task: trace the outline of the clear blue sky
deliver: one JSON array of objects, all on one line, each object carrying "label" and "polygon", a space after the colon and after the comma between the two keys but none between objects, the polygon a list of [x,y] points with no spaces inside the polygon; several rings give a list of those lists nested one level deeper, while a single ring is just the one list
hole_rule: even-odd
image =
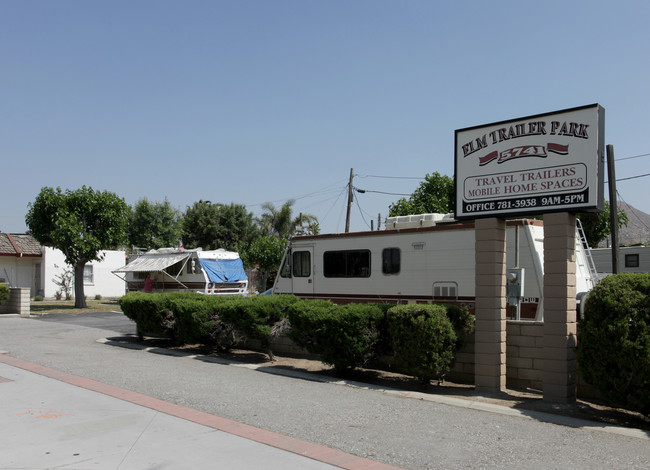
[{"label": "clear blue sky", "polygon": [[[244,204],[258,216],[261,203],[269,201],[279,206],[288,199],[297,199],[293,210],[318,216],[323,232],[344,231],[346,190],[350,168],[354,168],[356,188],[408,195],[421,183],[415,178],[436,171],[453,177],[454,129],[596,103],[606,108],[606,143],[615,145],[617,180],[650,173],[650,156],[627,158],[650,153],[650,3],[646,1],[441,1],[167,0],[56,1],[0,1],[0,231],[23,233],[26,208],[44,186],[76,189],[83,185],[116,193],[131,204],[144,197],[152,201],[168,200],[182,211],[197,200]],[[352,215],[352,230],[363,230],[401,196],[369,192],[358,195]],[[621,199],[650,214],[649,176],[618,182]]]}]

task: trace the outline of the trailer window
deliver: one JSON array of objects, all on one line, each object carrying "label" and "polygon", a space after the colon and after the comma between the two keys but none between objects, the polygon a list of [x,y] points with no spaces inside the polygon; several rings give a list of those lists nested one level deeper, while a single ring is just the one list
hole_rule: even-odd
[{"label": "trailer window", "polygon": [[200,263],[197,259],[191,259],[191,260],[187,262],[187,274],[200,274],[202,271]]},{"label": "trailer window", "polygon": [[382,272],[385,274],[397,274],[400,272],[401,262],[401,253],[399,248],[385,248],[382,252]]},{"label": "trailer window", "polygon": [[281,277],[283,277],[287,278],[291,277],[291,271],[290,267],[291,263],[289,261],[289,256],[285,257],[280,272]]},{"label": "trailer window", "polygon": [[638,268],[639,266],[639,254],[626,254],[625,257],[625,267],[630,268]]},{"label": "trailer window", "polygon": [[294,277],[309,277],[311,274],[311,257],[309,251],[295,251],[292,256],[293,266],[292,272]]},{"label": "trailer window", "polygon": [[323,269],[325,277],[370,277],[370,250],[348,250],[346,251],[333,251],[325,252],[323,257],[324,263]]}]

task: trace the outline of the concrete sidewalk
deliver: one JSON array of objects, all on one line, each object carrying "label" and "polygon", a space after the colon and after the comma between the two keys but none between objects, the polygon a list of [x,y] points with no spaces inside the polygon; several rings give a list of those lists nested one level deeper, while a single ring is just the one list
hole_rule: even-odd
[{"label": "concrete sidewalk", "polygon": [[0,353],[0,469],[42,469],[63,467],[73,469],[178,469],[183,468],[204,469],[316,469],[339,468],[380,470],[394,468],[377,462],[174,404],[92,380],[62,372]]}]

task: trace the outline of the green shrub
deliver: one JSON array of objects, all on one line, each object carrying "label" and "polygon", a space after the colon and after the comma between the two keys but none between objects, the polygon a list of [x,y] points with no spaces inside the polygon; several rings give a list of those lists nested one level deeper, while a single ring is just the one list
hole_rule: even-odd
[{"label": "green shrub", "polygon": [[360,304],[336,305],[328,301],[316,300],[299,302],[292,305],[289,312],[289,318],[291,325],[290,338],[298,345],[304,348],[311,353],[319,355],[322,362],[333,366],[339,371],[362,366],[375,356],[380,336],[380,324],[384,317],[387,307],[374,304]]},{"label": "green shrub", "polygon": [[[469,316],[460,309],[443,305],[401,305],[391,308],[387,313],[387,331],[392,352],[392,364],[398,372],[416,377],[425,387],[434,378],[441,380],[451,369],[455,361],[455,355],[464,339],[464,332],[471,331]],[[455,322],[458,333],[454,329]],[[453,323],[449,316],[453,318]]]},{"label": "green shrub", "polygon": [[222,320],[222,315],[228,304],[239,301],[237,297],[230,297],[208,296],[198,294],[188,294],[182,297],[177,297],[171,300],[172,313],[174,318],[176,341],[180,344],[193,344],[200,343],[211,349],[215,349],[224,352],[228,351],[241,340],[234,326]]},{"label": "green shrub", "polygon": [[94,298],[96,300],[101,300],[102,298],[103,297],[99,294],[96,294]]},{"label": "green shrub", "polygon": [[587,299],[584,318],[579,324],[578,341],[576,350],[580,371],[585,381],[595,387],[603,396],[614,404],[650,415],[650,274],[633,274],[627,273],[607,277],[592,290]]},{"label": "green shrub", "polygon": [[171,300],[174,298],[184,294],[172,294],[133,292],[127,294],[119,299],[120,308],[125,315],[136,323],[138,334],[141,338],[144,334],[151,334],[171,338],[175,338],[175,323],[171,308]]},{"label": "green shrub", "polygon": [[268,355],[271,361],[275,358],[270,346],[272,338],[277,336],[288,330],[289,324],[287,317],[290,306],[299,300],[293,295],[272,295],[270,296],[258,296],[246,298],[231,297],[228,302],[224,303],[220,311],[220,317],[222,321],[231,324],[236,330],[249,339],[259,340],[262,348]]},{"label": "green shrub", "polygon": [[215,307],[206,296],[198,298],[176,298],[170,299],[170,306],[174,320],[175,336],[176,341],[181,344],[209,343],[210,331],[210,319]]},{"label": "green shrub", "polygon": [[36,295],[34,298],[34,301],[39,302],[43,301],[44,299],[44,297],[40,295]]},{"label": "green shrub", "polygon": [[6,284],[0,284],[0,305],[7,301],[9,298],[10,294],[10,290]]}]

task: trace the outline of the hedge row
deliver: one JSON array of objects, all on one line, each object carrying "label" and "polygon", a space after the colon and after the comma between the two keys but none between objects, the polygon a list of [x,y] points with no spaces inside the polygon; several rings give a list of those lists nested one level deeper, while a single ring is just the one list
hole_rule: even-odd
[{"label": "hedge row", "polygon": [[297,345],[318,356],[324,362],[340,371],[360,367],[378,358],[388,358],[391,369],[417,378],[425,385],[433,379],[441,379],[453,366],[456,353],[473,327],[473,318],[468,311],[445,305],[417,305],[357,304],[339,305],[323,300],[300,300],[290,295],[257,296],[248,298],[206,296],[199,294],[161,294],[129,293],[119,301],[125,315],[135,321],[139,331],[173,338],[179,344],[203,344],[214,349],[227,350],[245,338],[258,340],[272,360],[271,341],[273,337],[286,332]]}]

